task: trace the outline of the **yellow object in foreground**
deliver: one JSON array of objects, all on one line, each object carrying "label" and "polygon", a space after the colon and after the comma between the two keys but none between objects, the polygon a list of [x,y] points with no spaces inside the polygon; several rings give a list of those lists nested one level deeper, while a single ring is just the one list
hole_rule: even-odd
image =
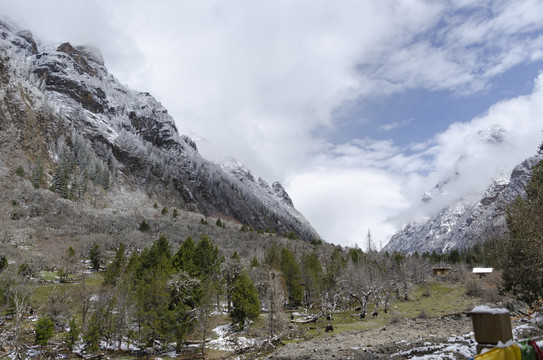
[{"label": "yellow object in foreground", "polygon": [[487,352],[478,355],[473,358],[476,360],[521,360],[521,351],[519,347],[515,345],[512,345],[507,347],[501,348],[495,348]]}]

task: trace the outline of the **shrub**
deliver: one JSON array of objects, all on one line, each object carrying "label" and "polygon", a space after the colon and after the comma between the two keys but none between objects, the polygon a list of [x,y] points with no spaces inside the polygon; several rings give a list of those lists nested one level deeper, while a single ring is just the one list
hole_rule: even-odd
[{"label": "shrub", "polygon": [[16,170],[16,175],[20,176],[18,177],[23,177],[25,173],[23,168],[20,164]]},{"label": "shrub", "polygon": [[167,207],[163,207],[162,211],[161,212],[162,215],[166,215],[168,213],[168,209]]},{"label": "shrub", "polygon": [[4,255],[0,255],[0,274],[8,265],[8,261],[6,256]]},{"label": "shrub", "polygon": [[477,297],[481,296],[484,290],[484,288],[483,284],[475,279],[471,279],[466,282],[466,295],[472,297]]},{"label": "shrub", "polygon": [[295,233],[291,231],[292,232],[288,232],[287,234],[287,238],[294,240],[298,240],[300,238],[295,234],[297,233]]},{"label": "shrub", "polygon": [[423,308],[419,314],[418,313],[417,319],[430,319],[431,317],[431,315],[424,309]]},{"label": "shrub", "polygon": [[208,225],[208,222],[203,218],[201,218],[200,221],[201,224],[204,225]]},{"label": "shrub", "polygon": [[250,266],[253,267],[259,267],[260,265],[260,264],[256,256],[254,256],[250,263]]},{"label": "shrub", "polygon": [[150,225],[145,221],[147,220],[143,219],[139,226],[139,231],[144,232],[148,232],[150,229]]},{"label": "shrub", "polygon": [[393,324],[398,324],[404,321],[403,317],[399,314],[394,314],[390,319],[389,323],[392,325]]}]

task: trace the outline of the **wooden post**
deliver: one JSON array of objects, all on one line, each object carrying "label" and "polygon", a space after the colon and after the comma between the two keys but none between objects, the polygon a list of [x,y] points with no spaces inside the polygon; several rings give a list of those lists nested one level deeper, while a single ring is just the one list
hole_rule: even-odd
[{"label": "wooden post", "polygon": [[513,338],[511,323],[508,309],[496,308],[491,308],[487,306],[478,306],[471,311],[471,315],[474,332],[474,337],[478,344],[477,347],[477,354],[484,348],[491,348],[496,346],[500,342],[505,343]]}]

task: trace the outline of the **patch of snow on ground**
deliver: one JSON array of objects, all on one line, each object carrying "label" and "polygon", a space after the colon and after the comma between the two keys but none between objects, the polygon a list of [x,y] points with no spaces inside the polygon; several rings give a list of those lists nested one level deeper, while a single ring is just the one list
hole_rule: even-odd
[{"label": "patch of snow on ground", "polygon": [[[475,341],[474,342],[473,331],[467,334],[462,336],[451,335],[447,340],[447,343],[439,343],[433,344],[426,342],[421,346],[402,351],[392,355],[391,357],[409,357],[409,359],[428,360],[434,360],[457,359],[458,354],[466,358],[470,358],[474,356],[476,352]],[[406,341],[398,342],[399,344]]]},{"label": "patch of snow on ground", "polygon": [[237,333],[233,332],[233,324],[228,324],[224,325],[221,325],[211,330],[218,335],[218,338],[213,340],[209,341],[208,346],[216,350],[226,351],[230,352],[253,345],[257,343],[257,339],[249,339],[245,337],[241,336]]}]

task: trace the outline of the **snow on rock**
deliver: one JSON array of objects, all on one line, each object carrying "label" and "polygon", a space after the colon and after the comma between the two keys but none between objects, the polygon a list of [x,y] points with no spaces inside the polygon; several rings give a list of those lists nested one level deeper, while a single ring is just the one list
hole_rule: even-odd
[{"label": "snow on rock", "polygon": [[256,339],[250,339],[239,335],[239,333],[234,333],[234,324],[228,324],[224,325],[221,325],[211,330],[217,334],[218,338],[209,341],[208,346],[216,350],[226,351],[231,352],[236,350],[241,349],[255,345],[259,341]]}]

